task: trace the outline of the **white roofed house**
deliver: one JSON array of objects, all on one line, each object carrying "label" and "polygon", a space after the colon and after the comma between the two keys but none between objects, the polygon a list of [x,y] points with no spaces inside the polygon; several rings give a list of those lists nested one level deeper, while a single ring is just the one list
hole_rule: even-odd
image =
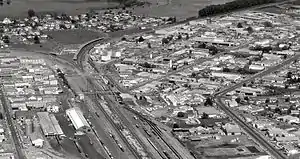
[{"label": "white roofed house", "polygon": [[31,64],[32,65],[33,64],[38,65],[38,64],[42,65],[46,65],[46,63],[44,59],[40,59],[26,58],[21,58],[20,60],[21,64]]},{"label": "white roofed house", "polygon": [[84,131],[82,132],[90,131],[90,126],[87,121],[83,115],[83,114],[80,109],[81,108],[75,107],[73,108],[69,108],[71,109],[66,110],[66,113],[68,117],[71,121],[74,127],[77,131]]},{"label": "white roofed house", "polygon": [[260,88],[245,87],[243,87],[236,89],[236,92],[239,93],[244,93],[246,95],[251,95],[256,96],[260,94],[262,94],[266,91],[264,89]]}]

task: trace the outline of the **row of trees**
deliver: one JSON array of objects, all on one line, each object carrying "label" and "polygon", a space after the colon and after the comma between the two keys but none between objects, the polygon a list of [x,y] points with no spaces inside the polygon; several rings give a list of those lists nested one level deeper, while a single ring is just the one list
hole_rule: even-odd
[{"label": "row of trees", "polygon": [[219,14],[225,13],[239,9],[241,9],[254,6],[259,5],[270,3],[273,3],[277,1],[275,0],[235,0],[235,1],[224,3],[226,4],[211,5],[204,8],[198,11],[198,16],[201,17],[209,16]]},{"label": "row of trees", "polygon": [[147,2],[136,0],[110,0],[108,1],[115,2],[116,2],[125,7],[140,6],[147,4],[149,4],[149,2]]}]

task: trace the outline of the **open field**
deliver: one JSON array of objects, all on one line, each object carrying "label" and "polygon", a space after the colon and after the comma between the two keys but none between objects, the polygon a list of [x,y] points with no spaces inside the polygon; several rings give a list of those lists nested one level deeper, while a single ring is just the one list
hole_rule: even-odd
[{"label": "open field", "polygon": [[[4,5],[0,7],[0,19],[4,17],[23,17],[27,16],[28,9],[32,9],[38,12],[56,12],[61,13],[63,12],[71,15],[78,14],[82,13],[91,9],[100,10],[109,7],[113,7],[118,5],[117,3],[109,2],[106,0],[12,0],[12,4],[8,5],[4,4]],[[141,15],[160,16],[175,16],[179,18],[184,18],[198,15],[197,14],[198,10],[208,5],[228,2],[229,0],[147,0],[153,5],[142,7],[135,7],[133,11],[137,14]]]},{"label": "open field", "polygon": [[86,42],[97,38],[104,37],[105,35],[101,33],[92,31],[84,30],[62,30],[58,31],[50,31],[45,33],[50,36],[54,40],[59,43],[63,45],[74,44],[81,44]]}]

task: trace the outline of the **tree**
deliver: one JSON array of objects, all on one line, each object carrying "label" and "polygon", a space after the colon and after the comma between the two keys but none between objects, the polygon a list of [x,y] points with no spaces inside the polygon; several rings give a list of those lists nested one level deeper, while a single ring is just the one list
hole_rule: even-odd
[{"label": "tree", "polygon": [[177,37],[178,40],[181,40],[182,39],[182,35],[180,33]]},{"label": "tree", "polygon": [[145,40],[141,35],[138,40],[138,42],[143,42]]},{"label": "tree", "polygon": [[201,43],[197,46],[200,48],[206,48],[207,47],[205,43]]},{"label": "tree", "polygon": [[193,78],[197,77],[197,73],[193,72],[192,71],[191,78]]},{"label": "tree", "polygon": [[206,48],[210,50],[208,51],[213,55],[217,54],[218,52],[218,48],[215,46],[211,45]]},{"label": "tree", "polygon": [[246,32],[247,30],[249,34],[253,33],[254,31],[254,29],[250,26],[246,28]]},{"label": "tree", "polygon": [[2,39],[5,44],[9,44],[10,43],[9,36],[5,35],[2,37]]},{"label": "tree", "polygon": [[28,17],[30,17],[30,18],[36,15],[35,11],[33,9],[29,9],[28,12]]},{"label": "tree", "polygon": [[36,34],[34,38],[34,43],[36,44],[40,44],[40,40],[38,36]]},{"label": "tree", "polygon": [[178,112],[177,115],[177,117],[182,118],[186,115],[185,114],[184,112]]},{"label": "tree", "polygon": [[66,25],[65,24],[61,24],[59,25],[60,29],[64,29],[63,30],[67,29]]},{"label": "tree", "polygon": [[179,125],[176,123],[173,124],[173,129],[178,128],[179,128]]},{"label": "tree", "polygon": [[123,36],[121,39],[122,41],[126,41],[127,40],[126,37]]},{"label": "tree", "polygon": [[230,69],[226,67],[224,69],[223,67],[223,72],[230,72]]},{"label": "tree", "polygon": [[237,24],[237,28],[243,28],[243,26],[240,22]]},{"label": "tree", "polygon": [[241,103],[241,98],[239,97],[234,100],[238,103]]},{"label": "tree", "polygon": [[163,38],[162,41],[163,46],[164,44],[168,44],[169,42],[170,41],[166,38]]},{"label": "tree", "polygon": [[273,27],[273,24],[271,22],[267,21],[266,21],[262,24],[266,27]]},{"label": "tree", "polygon": [[270,103],[270,99],[268,97],[265,101],[265,103]]},{"label": "tree", "polygon": [[233,0],[235,1],[231,1],[224,4],[213,5],[207,6],[204,8],[198,11],[198,16],[200,17],[204,17],[219,14],[228,12],[233,11],[238,9],[247,8],[252,6],[259,5],[276,2],[276,0]]},{"label": "tree", "polygon": [[278,107],[276,107],[274,111],[275,111],[275,113],[281,114],[282,112],[280,108]]},{"label": "tree", "polygon": [[211,98],[207,97],[205,103],[204,104],[205,106],[209,105],[212,106],[213,104],[213,102]]},{"label": "tree", "polygon": [[206,113],[204,111],[201,118],[204,119],[208,119],[209,117],[210,116]]},{"label": "tree", "polygon": [[186,34],[186,40],[190,39],[189,38],[189,34],[187,32]]},{"label": "tree", "polygon": [[287,74],[287,78],[292,78],[292,72],[289,71]]}]

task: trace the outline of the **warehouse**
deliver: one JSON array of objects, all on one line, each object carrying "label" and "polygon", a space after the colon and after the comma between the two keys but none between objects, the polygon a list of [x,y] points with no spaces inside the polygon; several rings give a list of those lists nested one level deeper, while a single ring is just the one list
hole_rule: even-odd
[{"label": "warehouse", "polygon": [[48,112],[37,112],[37,116],[38,116],[40,122],[41,128],[43,132],[46,137],[51,136],[64,136],[64,134],[57,120],[53,114],[49,114]]},{"label": "warehouse", "polygon": [[75,107],[73,108],[69,108],[71,109],[66,110],[66,113],[68,117],[71,121],[76,130],[83,131],[90,131],[90,127],[87,121],[83,115],[80,109],[81,108]]}]

